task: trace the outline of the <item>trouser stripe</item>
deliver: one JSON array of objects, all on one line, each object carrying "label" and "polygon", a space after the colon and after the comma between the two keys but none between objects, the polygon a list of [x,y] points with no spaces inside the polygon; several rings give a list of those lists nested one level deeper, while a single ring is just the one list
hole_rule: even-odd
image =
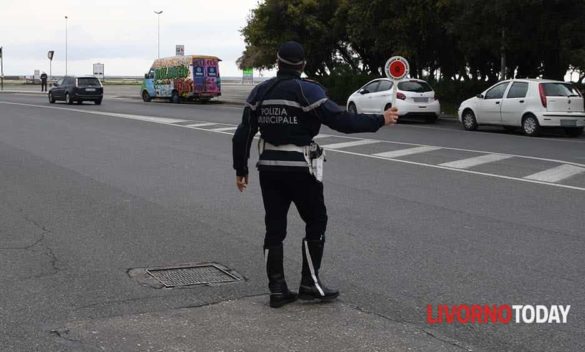
[{"label": "trouser stripe", "polygon": [[313,280],[315,285],[319,292],[321,296],[325,296],[323,291],[318,282],[313,265],[312,259],[309,250],[308,246],[308,242],[305,240],[304,242],[305,256],[310,270],[311,276]]}]

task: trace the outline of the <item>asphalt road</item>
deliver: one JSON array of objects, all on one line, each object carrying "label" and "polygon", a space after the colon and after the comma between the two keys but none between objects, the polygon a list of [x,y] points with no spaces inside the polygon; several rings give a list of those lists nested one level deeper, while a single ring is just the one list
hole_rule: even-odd
[{"label": "asphalt road", "polygon": [[[45,97],[3,93],[0,102],[0,351],[80,351],[107,350],[116,351],[181,350],[140,344],[140,329],[93,344],[91,339],[107,327],[119,329],[142,326],[150,331],[166,324],[187,324],[183,315],[216,306],[218,314],[205,315],[211,324],[222,317],[244,330],[260,322],[246,323],[250,313],[294,322],[289,332],[309,327],[317,350],[332,350],[318,316],[350,313],[337,322],[350,331],[365,326],[376,333],[361,336],[373,343],[394,336],[405,344],[392,348],[362,346],[364,350],[392,350],[439,351],[439,345],[461,351],[585,351],[585,242],[585,138],[570,139],[555,133],[536,139],[494,128],[478,132],[463,131],[453,120],[431,125],[406,123],[380,130],[377,134],[343,135],[324,127],[318,141],[329,148],[324,180],[329,219],[323,274],[324,282],[341,290],[341,300],[333,305],[292,305],[276,312],[265,305],[267,291],[262,259],[263,211],[256,171],[251,174],[250,188],[243,194],[237,192],[231,162],[231,135],[241,116],[240,106],[148,103],[135,100],[107,98],[101,106],[49,104]],[[572,305],[567,324],[426,324],[428,304],[475,304]],[[173,289],[154,289],[130,276],[132,269],[217,261],[246,278],[234,284]],[[291,210],[285,252],[289,284],[294,287],[300,278],[300,248],[304,227],[295,209]],[[192,350],[221,350],[202,338],[193,342]],[[282,341],[282,350],[301,350],[299,346]],[[310,321],[294,320],[298,308]],[[230,310],[230,302],[246,307],[252,310]],[[241,350],[256,350],[241,340]],[[399,331],[414,332],[406,338],[399,337]],[[133,345],[119,345],[127,336]],[[257,157],[255,151],[250,162],[251,169]]]}]

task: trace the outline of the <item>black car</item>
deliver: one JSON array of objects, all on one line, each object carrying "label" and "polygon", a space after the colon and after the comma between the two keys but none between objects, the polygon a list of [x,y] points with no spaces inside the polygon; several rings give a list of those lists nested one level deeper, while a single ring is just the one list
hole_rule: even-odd
[{"label": "black car", "polygon": [[74,101],[80,104],[84,101],[93,101],[96,105],[100,105],[103,99],[103,87],[100,80],[93,76],[75,77],[67,76],[52,85],[54,86],[49,90],[48,95],[49,102],[53,103],[58,100],[62,100],[69,104],[73,104]]}]

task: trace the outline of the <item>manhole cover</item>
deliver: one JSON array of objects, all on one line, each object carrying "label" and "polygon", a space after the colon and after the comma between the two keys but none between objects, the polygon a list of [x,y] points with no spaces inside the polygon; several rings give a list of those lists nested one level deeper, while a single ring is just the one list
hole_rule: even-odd
[{"label": "manhole cover", "polygon": [[215,264],[202,264],[192,266],[165,268],[147,269],[146,272],[160,282],[166,287],[171,287],[186,286],[206,284],[216,284],[233,282],[241,280],[238,276],[231,274],[227,269]]}]

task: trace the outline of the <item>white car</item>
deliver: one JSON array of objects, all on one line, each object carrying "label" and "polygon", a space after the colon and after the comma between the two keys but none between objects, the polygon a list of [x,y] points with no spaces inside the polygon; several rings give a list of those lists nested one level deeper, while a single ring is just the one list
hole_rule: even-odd
[{"label": "white car", "polygon": [[[398,108],[400,118],[407,117],[422,118],[428,122],[433,123],[438,119],[441,110],[439,101],[435,97],[435,93],[428,83],[422,80],[414,79],[406,79],[398,82],[397,86],[398,90],[397,92],[396,107]],[[393,81],[386,78],[379,78],[371,81],[349,96],[347,103],[347,110],[356,113],[380,114],[392,105],[392,91]]]},{"label": "white car", "polygon": [[585,126],[585,114],[584,101],[581,93],[570,84],[562,81],[529,79],[514,79],[500,82],[473,98],[466,100],[459,106],[458,113],[459,120],[466,130],[476,130],[479,125],[500,125],[507,129],[521,128],[526,135],[537,136],[544,127],[562,127],[569,136],[576,137],[582,134]]}]

